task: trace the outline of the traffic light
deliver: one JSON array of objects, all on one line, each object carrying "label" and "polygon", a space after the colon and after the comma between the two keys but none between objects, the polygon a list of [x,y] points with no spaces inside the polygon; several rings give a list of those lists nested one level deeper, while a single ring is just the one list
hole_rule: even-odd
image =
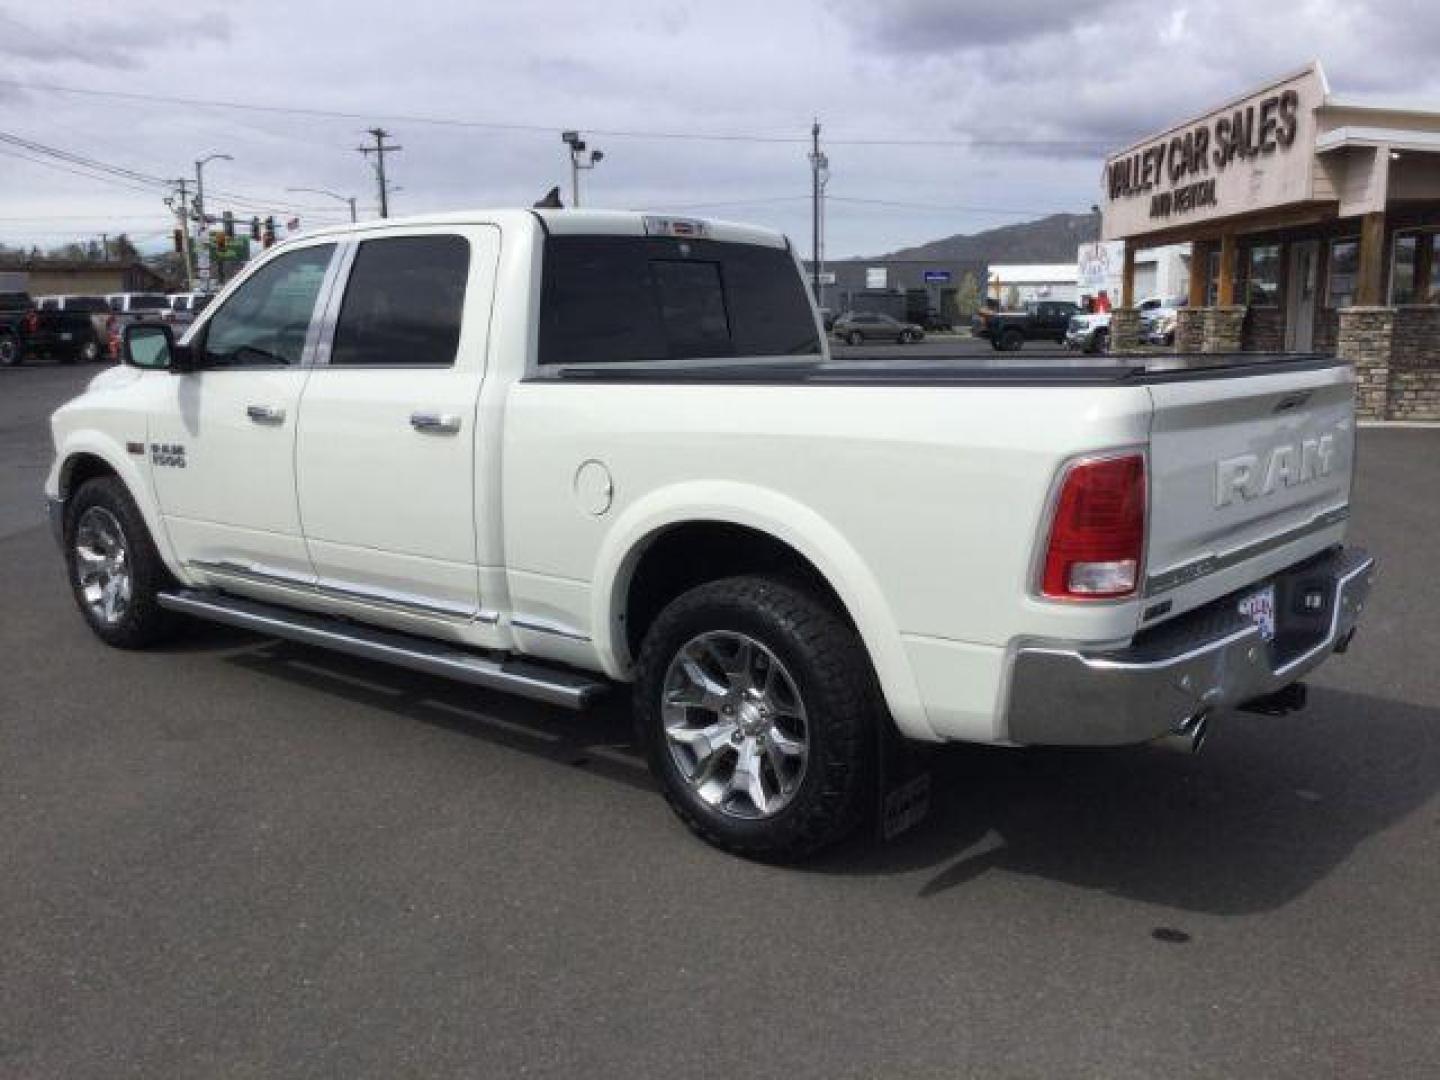
[{"label": "traffic light", "polygon": [[211,237],[212,244],[217,257],[223,257],[227,249],[227,244],[228,238],[226,234],[223,230],[212,230]]},{"label": "traffic light", "polygon": [[233,212],[226,210],[222,216],[222,226],[224,235],[228,238],[234,238],[235,234],[235,220]]},{"label": "traffic light", "polygon": [[261,239],[261,224],[258,216],[252,216],[250,223],[250,237],[252,241],[259,242]]},{"label": "traffic light", "polygon": [[176,227],[172,234],[173,248],[175,253],[182,253],[184,249],[184,243],[182,230]]},{"label": "traffic light", "polygon": [[264,222],[263,243],[263,247],[267,249],[275,244],[276,240],[276,224],[274,216],[267,216]]}]

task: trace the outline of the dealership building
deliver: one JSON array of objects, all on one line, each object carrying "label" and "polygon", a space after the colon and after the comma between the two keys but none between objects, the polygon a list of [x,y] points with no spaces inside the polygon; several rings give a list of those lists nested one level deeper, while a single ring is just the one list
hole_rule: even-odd
[{"label": "dealership building", "polygon": [[1118,151],[1107,159],[1102,180],[1102,237],[1123,243],[1120,307],[1112,317],[1112,346],[1121,350],[1138,344],[1136,258],[1140,250],[1189,243],[1188,305],[1178,318],[1176,349],[1187,352],[1286,351],[1336,353],[1356,363],[1361,415],[1377,418],[1440,420],[1440,112],[1409,103],[1354,101],[1332,94],[1318,62]]}]

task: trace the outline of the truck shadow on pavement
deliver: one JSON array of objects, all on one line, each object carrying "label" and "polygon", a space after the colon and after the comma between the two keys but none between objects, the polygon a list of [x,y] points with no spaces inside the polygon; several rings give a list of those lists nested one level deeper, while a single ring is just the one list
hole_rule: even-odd
[{"label": "truck shadow on pavement", "polygon": [[[1189,757],[1145,747],[1098,750],[953,747],[930,753],[933,795],[930,817],[911,832],[886,844],[858,837],[793,872],[863,876],[914,875],[919,898],[937,897],[990,873],[1021,874],[1190,912],[1236,915],[1268,911],[1287,904],[1326,877],[1369,837],[1401,821],[1440,790],[1440,709],[1313,687],[1308,711],[1279,719],[1230,712],[1217,717],[1203,753]],[[412,720],[434,725],[646,791],[657,791],[634,740],[623,689],[589,712],[575,713],[290,643],[268,642],[227,656],[230,663]],[[653,812],[668,813],[658,797]]]},{"label": "truck shadow on pavement", "polygon": [[1219,915],[1247,914],[1281,908],[1328,875],[1369,837],[1401,821],[1433,797],[1440,783],[1440,709],[1313,687],[1308,711],[1279,719],[1229,712],[1216,717],[1208,743],[1199,755],[1182,756],[1149,747],[1087,749],[952,748],[933,754],[931,818],[911,834],[861,852],[827,856],[813,870],[858,875],[934,870],[917,891],[920,897],[934,897],[993,872],[1023,874],[1177,909]]}]

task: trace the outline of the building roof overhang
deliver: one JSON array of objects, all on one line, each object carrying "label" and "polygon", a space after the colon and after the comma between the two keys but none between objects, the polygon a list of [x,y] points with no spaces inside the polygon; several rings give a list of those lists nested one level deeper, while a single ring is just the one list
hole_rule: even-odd
[{"label": "building roof overhang", "polygon": [[1440,132],[1390,127],[1353,126],[1348,124],[1317,136],[1315,148],[1317,155],[1349,147],[1384,147],[1394,150],[1403,150],[1427,152],[1440,152]]}]

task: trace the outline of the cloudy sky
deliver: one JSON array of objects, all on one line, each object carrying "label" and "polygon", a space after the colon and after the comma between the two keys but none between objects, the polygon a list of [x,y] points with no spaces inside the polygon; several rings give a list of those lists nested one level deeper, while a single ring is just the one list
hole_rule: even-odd
[{"label": "cloudy sky", "polygon": [[[186,3],[100,2],[13,3],[0,1],[0,131],[156,178],[192,174],[194,158],[219,151],[235,157],[206,167],[212,209],[297,213],[308,226],[341,219],[343,205],[285,188],[311,187],[360,196],[362,214],[374,214],[374,175],[355,149],[372,123],[382,123],[405,149],[392,160],[393,214],[530,202],[569,175],[559,131],[579,127],[606,158],[584,181],[586,205],[684,210],[778,226],[809,248],[807,139],[812,116],[820,119],[831,167],[828,254],[869,254],[1056,211],[1083,211],[1097,200],[1102,153],[1318,56],[1338,94],[1440,102],[1440,5],[1431,0],[1269,0],[1100,0],[964,2],[958,0],[511,0]],[[169,233],[161,189],[142,180],[105,180],[0,141],[0,242],[46,244],[123,229],[154,244]],[[278,111],[161,102],[155,97],[228,102]]]}]

